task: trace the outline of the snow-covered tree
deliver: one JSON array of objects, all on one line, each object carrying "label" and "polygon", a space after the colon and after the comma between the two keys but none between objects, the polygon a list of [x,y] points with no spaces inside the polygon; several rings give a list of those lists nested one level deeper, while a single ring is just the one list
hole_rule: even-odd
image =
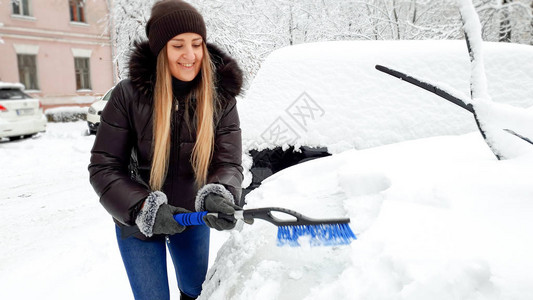
[{"label": "snow-covered tree", "polygon": [[[302,0],[297,1],[287,0],[189,0],[204,16],[208,30],[207,40],[222,47],[239,61],[244,71],[246,86],[255,75],[265,57],[274,50],[285,46],[320,41],[344,40],[437,39],[463,39],[463,35],[460,15],[454,0]],[[474,0],[474,4],[482,22],[483,39],[487,41],[506,41],[529,44],[533,44],[533,0]],[[132,44],[136,40],[145,38],[144,26],[149,17],[151,6],[155,0],[113,0],[112,3],[111,34],[116,51],[114,60],[119,79],[126,76],[127,59]]]},{"label": "snow-covered tree", "polygon": [[482,30],[483,38],[488,41],[512,42],[516,43],[533,44],[533,0],[474,0],[476,10],[479,15],[483,27]]},{"label": "snow-covered tree", "polygon": [[127,65],[130,53],[133,43],[137,40],[146,39],[144,28],[150,14],[151,7],[154,1],[152,0],[108,0],[108,5],[110,5],[111,16],[109,19],[111,31],[110,33],[114,50],[114,65],[117,75],[117,79],[124,79],[127,75]]},{"label": "snow-covered tree", "polygon": [[268,0],[245,0],[241,1],[223,0],[200,0],[192,2],[203,15],[208,29],[207,40],[222,47],[240,62],[246,80],[250,80],[255,74],[264,58],[274,50],[290,44],[290,37],[287,32],[288,17],[285,13],[287,8],[286,3]]}]

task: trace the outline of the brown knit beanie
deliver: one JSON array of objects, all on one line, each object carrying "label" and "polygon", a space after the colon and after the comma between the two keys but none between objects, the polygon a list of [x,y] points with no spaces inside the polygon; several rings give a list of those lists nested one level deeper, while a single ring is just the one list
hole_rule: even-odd
[{"label": "brown knit beanie", "polygon": [[179,0],[163,0],[154,4],[151,12],[151,16],[146,25],[146,33],[152,53],[157,56],[168,41],[177,35],[188,32],[197,33],[206,41],[206,27],[203,18],[195,8],[186,2]]}]

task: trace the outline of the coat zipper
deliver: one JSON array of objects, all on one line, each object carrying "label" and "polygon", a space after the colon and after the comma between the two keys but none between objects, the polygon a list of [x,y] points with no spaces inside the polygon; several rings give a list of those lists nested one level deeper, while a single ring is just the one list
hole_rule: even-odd
[{"label": "coat zipper", "polygon": [[[169,171],[170,175],[170,182],[171,192],[170,199],[174,199],[175,195],[174,194],[174,184],[178,177],[179,172],[180,152],[181,145],[180,140],[181,130],[182,112],[181,108],[174,111],[174,121],[175,127],[173,131],[173,139],[175,147],[175,158],[174,162],[175,166]],[[171,160],[173,155],[171,154]],[[178,106],[175,107],[178,108]]]}]

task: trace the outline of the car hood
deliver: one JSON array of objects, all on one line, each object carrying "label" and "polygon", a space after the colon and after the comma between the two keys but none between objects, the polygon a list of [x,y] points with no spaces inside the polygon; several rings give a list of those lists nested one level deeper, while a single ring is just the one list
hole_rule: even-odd
[{"label": "car hood", "polygon": [[90,106],[92,107],[97,111],[102,111],[105,107],[107,103],[108,102],[103,100],[99,100],[95,102]]}]

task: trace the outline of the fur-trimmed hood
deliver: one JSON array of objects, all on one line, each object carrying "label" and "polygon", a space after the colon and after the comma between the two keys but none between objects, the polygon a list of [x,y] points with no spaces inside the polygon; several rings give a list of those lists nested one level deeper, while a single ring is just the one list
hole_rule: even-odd
[{"label": "fur-trimmed hood", "polygon": [[[130,57],[129,66],[129,77],[134,87],[150,100],[152,98],[156,75],[156,65],[157,57],[151,52],[148,41],[143,41],[134,43],[134,48]],[[222,100],[227,100],[236,96],[240,93],[243,81],[243,76],[242,71],[235,60],[228,55],[215,45],[207,43],[207,48],[215,67],[216,81],[215,85],[218,93]]]}]

